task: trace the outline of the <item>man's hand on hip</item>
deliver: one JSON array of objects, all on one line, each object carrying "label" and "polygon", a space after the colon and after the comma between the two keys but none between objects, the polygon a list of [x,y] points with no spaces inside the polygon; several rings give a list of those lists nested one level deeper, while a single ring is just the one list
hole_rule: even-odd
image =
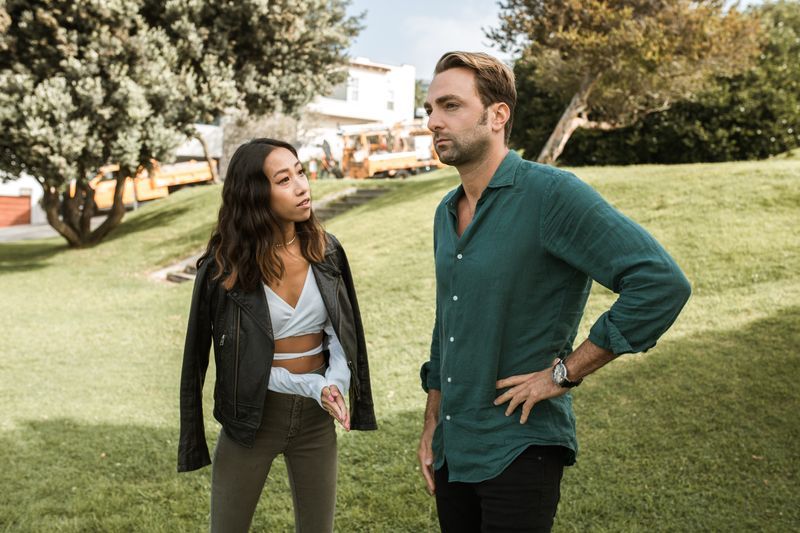
[{"label": "man's hand on hip", "polygon": [[[534,405],[543,400],[556,397],[564,394],[569,390],[554,383],[552,377],[552,366],[541,371],[532,373],[507,377],[496,382],[496,389],[510,388],[494,400],[494,406],[509,402],[504,415],[510,416],[521,403],[522,411],[520,419],[520,424],[525,424]],[[557,359],[552,362],[555,365]]]}]

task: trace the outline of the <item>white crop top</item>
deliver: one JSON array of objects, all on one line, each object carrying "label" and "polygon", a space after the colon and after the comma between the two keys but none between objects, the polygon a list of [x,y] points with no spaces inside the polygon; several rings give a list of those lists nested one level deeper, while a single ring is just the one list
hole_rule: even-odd
[{"label": "white crop top", "polygon": [[264,285],[275,340],[315,333],[322,331],[328,318],[326,309],[314,277],[311,266],[309,266],[303,288],[297,302],[296,307],[292,307],[265,284]]},{"label": "white crop top", "polygon": [[323,344],[307,352],[299,353],[274,353],[274,359],[291,359],[320,353],[325,349],[329,349],[328,367],[324,376],[315,373],[301,374],[293,374],[284,368],[272,366],[268,389],[277,392],[288,394],[297,394],[314,399],[321,405],[321,390],[328,385],[336,385],[346,398],[350,383],[350,373],[344,351],[331,324],[310,265],[297,305],[293,308],[264,283],[274,340],[324,331],[326,335]]}]

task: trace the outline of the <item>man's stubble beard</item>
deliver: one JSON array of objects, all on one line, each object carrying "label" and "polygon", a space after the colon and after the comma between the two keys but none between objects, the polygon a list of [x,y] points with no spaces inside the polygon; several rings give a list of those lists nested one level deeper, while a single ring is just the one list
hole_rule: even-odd
[{"label": "man's stubble beard", "polygon": [[[462,142],[457,141],[450,136],[450,148],[444,154],[440,152],[438,148],[434,146],[440,161],[446,164],[457,167],[474,162],[484,157],[488,151],[490,144],[490,135],[477,135]],[[485,109],[475,127],[484,126],[488,123],[488,109]]]}]

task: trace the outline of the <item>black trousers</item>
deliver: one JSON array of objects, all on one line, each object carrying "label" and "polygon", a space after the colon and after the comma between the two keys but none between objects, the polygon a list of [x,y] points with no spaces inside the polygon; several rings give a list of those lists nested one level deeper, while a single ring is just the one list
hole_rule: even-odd
[{"label": "black trousers", "polygon": [[558,446],[530,446],[519,456],[497,477],[477,483],[449,482],[447,463],[434,473],[436,488],[435,495],[440,526],[442,533],[539,532],[549,532],[552,527],[560,496],[560,484],[564,468],[565,448]]}]

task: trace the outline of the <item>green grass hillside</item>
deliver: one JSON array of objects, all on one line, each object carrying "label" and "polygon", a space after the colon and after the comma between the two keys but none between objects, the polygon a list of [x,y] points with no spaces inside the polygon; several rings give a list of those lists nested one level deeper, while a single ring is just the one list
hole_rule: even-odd
[{"label": "green grass hillside", "polygon": [[[683,267],[693,285],[693,296],[679,320],[650,353],[624,356],[590,378],[574,394],[581,450],[577,465],[566,470],[555,531],[787,531],[800,529],[800,500],[797,495],[800,448],[800,356],[800,160],[779,160],[711,165],[583,168],[574,171],[657,237]],[[187,189],[129,215],[113,237],[92,250],[68,250],[61,240],[0,244],[0,309],[5,317],[4,340],[0,346],[0,529],[19,531],[198,531],[206,529],[210,471],[175,474],[180,362],[191,287],[152,282],[147,274],[202,247],[217,213],[219,187]],[[426,358],[435,306],[431,232],[433,210],[444,193],[459,183],[452,169],[392,184],[393,192],[327,223],[346,247],[356,280],[369,345],[379,432],[341,434],[337,531],[412,532],[437,530],[433,499],[426,495],[415,459],[425,397],[418,385],[418,367]],[[278,460],[274,466],[253,525],[258,531],[289,531],[293,526],[286,470]],[[595,286],[580,333],[613,301],[614,294]],[[213,446],[219,427],[207,413],[208,443]],[[317,196],[338,185],[319,184]],[[211,387],[206,387],[206,406],[210,414]]]}]

